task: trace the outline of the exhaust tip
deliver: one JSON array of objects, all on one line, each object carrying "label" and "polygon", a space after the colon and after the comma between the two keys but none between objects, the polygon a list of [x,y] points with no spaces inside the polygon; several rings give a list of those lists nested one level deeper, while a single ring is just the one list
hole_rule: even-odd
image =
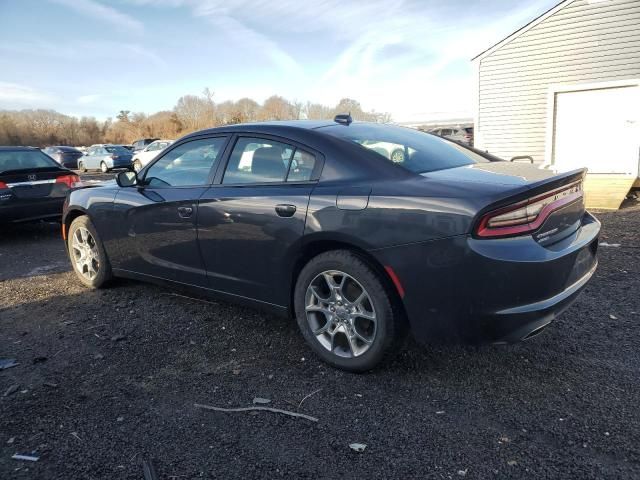
[{"label": "exhaust tip", "polygon": [[522,339],[523,341],[528,340],[539,335],[541,333],[549,326],[550,322],[538,327],[530,332]]}]

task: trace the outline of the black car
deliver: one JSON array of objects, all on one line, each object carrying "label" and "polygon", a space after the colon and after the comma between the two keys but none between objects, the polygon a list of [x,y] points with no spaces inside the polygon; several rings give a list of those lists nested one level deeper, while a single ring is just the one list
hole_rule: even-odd
[{"label": "black car", "polygon": [[76,169],[78,168],[78,159],[83,156],[83,152],[75,148],[67,146],[51,146],[43,149],[43,152],[48,155],[65,168]]},{"label": "black car", "polygon": [[159,139],[157,138],[143,138],[145,139],[140,139],[133,142],[130,150],[134,153],[135,153],[142,150],[148,145],[152,143],[157,140]]},{"label": "black car", "polygon": [[60,219],[62,215],[62,208],[67,192],[81,179],[71,171],[63,167],[36,148],[30,147],[0,147],[0,223],[21,222],[44,219]]},{"label": "black car", "polygon": [[[419,340],[446,338],[497,343],[515,342],[536,336],[575,298],[595,272],[599,222],[584,209],[582,184],[585,173],[583,169],[557,175],[525,164],[506,162],[442,138],[410,129],[388,125],[353,122],[343,115],[332,122],[310,121],[235,125],[197,132],[178,140],[139,172],[121,172],[110,185],[72,191],[65,206],[63,228],[72,265],[83,284],[100,288],[114,275],[180,286],[295,317],[304,337],[319,356],[334,366],[353,371],[369,370],[398,345],[409,328]],[[402,148],[402,158],[390,157],[387,152]]]}]

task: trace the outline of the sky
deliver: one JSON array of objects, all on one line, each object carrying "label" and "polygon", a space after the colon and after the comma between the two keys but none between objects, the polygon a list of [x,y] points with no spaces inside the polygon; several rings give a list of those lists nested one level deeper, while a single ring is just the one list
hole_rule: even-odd
[{"label": "sky", "polygon": [[0,0],[0,109],[49,108],[75,116],[114,117],[121,110],[150,113],[173,108],[180,95],[199,94],[208,86],[217,102],[249,97],[261,102],[274,93],[292,100],[317,102],[333,106],[344,96],[360,101],[364,109],[390,113],[395,122],[472,117],[473,71],[470,59],[555,5],[556,0],[215,0]]}]

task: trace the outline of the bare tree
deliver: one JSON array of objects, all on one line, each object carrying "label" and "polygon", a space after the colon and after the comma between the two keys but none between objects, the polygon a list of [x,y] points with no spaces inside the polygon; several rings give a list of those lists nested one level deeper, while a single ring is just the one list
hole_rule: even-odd
[{"label": "bare tree", "polygon": [[271,96],[261,105],[247,97],[218,104],[214,103],[212,90],[205,88],[201,96],[187,95],[180,98],[172,111],[161,111],[148,116],[143,113],[133,113],[129,110],[120,110],[114,120],[99,121],[92,117],[75,118],[50,110],[0,111],[0,145],[27,145],[40,146],[66,144],[77,145],[87,145],[106,142],[128,144],[137,139],[149,137],[174,138],[199,129],[227,124],[271,120],[283,120],[304,118],[313,119],[330,119],[337,113],[351,113],[354,119],[383,122],[390,122],[390,114],[371,111],[364,111],[357,100],[346,98],[342,99],[335,108],[315,103],[292,102],[281,96]]}]

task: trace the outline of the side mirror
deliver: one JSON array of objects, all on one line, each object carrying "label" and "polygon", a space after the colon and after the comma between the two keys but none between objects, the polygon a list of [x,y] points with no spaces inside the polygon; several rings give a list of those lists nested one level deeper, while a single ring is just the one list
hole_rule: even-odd
[{"label": "side mirror", "polygon": [[136,172],[130,171],[119,172],[116,176],[116,180],[117,184],[121,187],[129,187],[134,186],[138,184],[138,180]]}]

